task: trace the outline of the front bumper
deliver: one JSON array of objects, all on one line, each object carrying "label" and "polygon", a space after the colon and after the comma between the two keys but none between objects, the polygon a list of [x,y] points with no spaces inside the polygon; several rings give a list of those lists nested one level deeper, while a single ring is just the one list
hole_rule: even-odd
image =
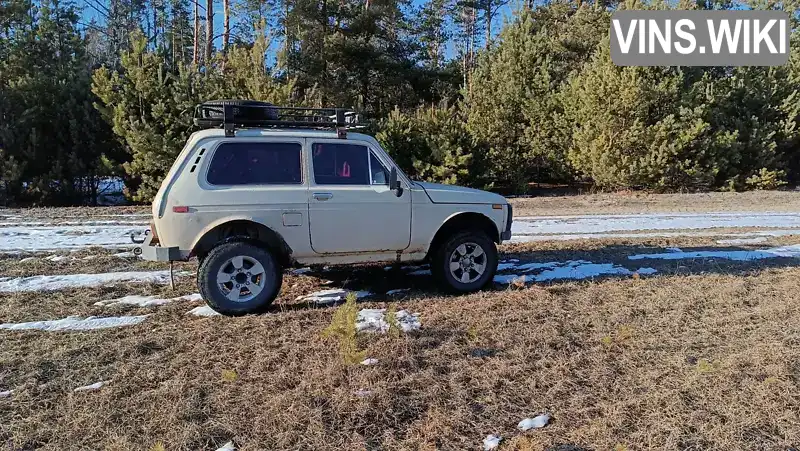
[{"label": "front bumper", "polygon": [[147,231],[143,242],[137,242],[132,238],[133,242],[140,245],[135,247],[133,251],[135,255],[137,255],[148,261],[174,261],[181,260],[181,254],[178,247],[163,247],[159,244],[152,244],[153,235]]},{"label": "front bumper", "polygon": [[508,210],[508,217],[506,223],[505,229],[501,235],[501,241],[506,241],[511,239],[512,234],[511,230],[513,219],[513,208],[511,204],[507,204]]}]

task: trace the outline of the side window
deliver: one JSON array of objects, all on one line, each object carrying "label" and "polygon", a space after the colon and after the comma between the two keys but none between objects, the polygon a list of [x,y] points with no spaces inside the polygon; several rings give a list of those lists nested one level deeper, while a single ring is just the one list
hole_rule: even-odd
[{"label": "side window", "polygon": [[374,154],[375,153],[370,152],[371,181],[373,185],[387,185],[389,182],[389,171],[384,167],[380,161]]},{"label": "side window", "polygon": [[369,152],[367,147],[360,145],[340,143],[315,143],[312,147],[312,158],[315,183],[321,185],[370,185],[369,162]]},{"label": "side window", "polygon": [[228,142],[220,145],[216,150],[210,163],[207,178],[208,183],[215,185],[269,185],[302,184],[301,145],[298,143],[288,143]]}]

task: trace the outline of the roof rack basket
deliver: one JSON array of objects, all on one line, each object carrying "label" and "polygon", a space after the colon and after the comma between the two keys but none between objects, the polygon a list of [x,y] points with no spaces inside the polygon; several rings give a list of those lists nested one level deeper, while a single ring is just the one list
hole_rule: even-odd
[{"label": "roof rack basket", "polygon": [[205,128],[224,128],[226,136],[233,137],[236,127],[273,128],[301,128],[330,129],[337,130],[342,134],[346,129],[361,128],[365,125],[359,123],[359,115],[354,111],[342,108],[279,107],[265,102],[246,100],[217,100],[203,103],[196,106],[193,119],[194,125]]}]

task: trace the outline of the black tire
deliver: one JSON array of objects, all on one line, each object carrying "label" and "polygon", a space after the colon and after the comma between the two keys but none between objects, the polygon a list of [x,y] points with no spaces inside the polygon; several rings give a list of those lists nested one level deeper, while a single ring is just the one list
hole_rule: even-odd
[{"label": "black tire", "polygon": [[[473,230],[460,232],[447,239],[435,252],[430,263],[433,276],[439,286],[446,291],[457,293],[465,293],[477,291],[483,288],[492,281],[497,269],[498,255],[495,243],[482,232]],[[456,278],[450,270],[451,259],[456,249],[463,244],[467,246],[468,251],[472,245],[478,245],[482,249],[485,260],[477,259],[477,263],[485,264],[484,271],[477,279],[466,283]],[[470,278],[477,274],[473,273]],[[462,269],[460,274],[464,274]]]},{"label": "black tire", "polygon": [[[200,293],[209,306],[214,310],[224,315],[233,316],[265,312],[277,296],[281,287],[283,274],[276,260],[270,251],[246,241],[234,241],[221,244],[212,249],[203,259],[199,268],[197,280]],[[229,299],[222,287],[217,282],[217,276],[225,264],[227,268],[232,268],[231,259],[240,256],[245,260],[243,267],[247,271],[247,265],[255,261],[263,267],[263,287],[253,298],[239,301]],[[231,287],[228,293],[237,290],[237,297],[244,293],[246,298],[252,294],[245,284],[254,283],[261,285],[261,278],[255,275],[250,278],[244,276],[242,283],[242,288],[233,288],[237,282],[232,278],[230,283]],[[232,276],[238,276],[237,269],[233,268]]]}]

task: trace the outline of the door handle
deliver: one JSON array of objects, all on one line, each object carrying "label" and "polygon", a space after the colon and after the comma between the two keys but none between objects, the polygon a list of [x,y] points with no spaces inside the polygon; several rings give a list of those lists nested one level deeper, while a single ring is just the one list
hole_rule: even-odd
[{"label": "door handle", "polygon": [[334,194],[330,193],[313,193],[312,195],[314,199],[318,200],[319,201],[326,201],[332,198]]}]

